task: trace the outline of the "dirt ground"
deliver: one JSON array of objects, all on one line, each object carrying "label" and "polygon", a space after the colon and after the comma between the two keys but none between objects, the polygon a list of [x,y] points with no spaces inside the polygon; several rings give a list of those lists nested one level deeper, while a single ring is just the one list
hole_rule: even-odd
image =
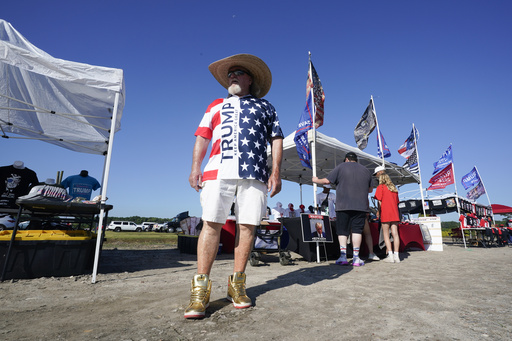
[{"label": "dirt ground", "polygon": [[59,278],[43,278],[28,280],[7,280],[0,284],[0,340],[239,340],[500,340],[512,339],[512,298],[511,294],[512,272],[512,248],[472,248],[445,243],[443,252],[413,251],[401,254],[402,263],[370,262],[360,268],[336,266],[333,261],[319,263],[302,261],[299,255],[292,253],[294,265],[280,266],[276,253],[263,257],[265,264],[255,267],[247,265],[247,292],[256,304],[248,309],[236,309],[225,300],[227,277],[232,271],[232,255],[219,255],[211,275],[213,283],[211,303],[204,320],[184,320],[183,314],[189,298],[190,281],[195,272],[195,255],[182,254],[176,249],[126,250],[103,250],[96,284],[91,284],[91,275]]}]

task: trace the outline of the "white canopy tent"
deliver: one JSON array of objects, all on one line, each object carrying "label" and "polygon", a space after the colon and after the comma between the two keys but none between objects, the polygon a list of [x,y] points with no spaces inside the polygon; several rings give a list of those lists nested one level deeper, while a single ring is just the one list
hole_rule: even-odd
[{"label": "white canopy tent", "polygon": [[[101,155],[105,156],[104,168],[102,180],[100,227],[103,223],[103,219],[114,133],[120,129],[120,124],[125,98],[125,91],[123,70],[90,65],[55,58],[33,45],[7,22],[0,19],[0,133],[3,138],[34,139],[51,143],[74,151]],[[93,284],[96,276],[102,230],[99,227],[93,274]]]},{"label": "white canopy tent", "polygon": [[[336,139],[323,134],[316,131],[316,162],[317,168],[316,173],[319,178],[324,178],[334,169],[337,164],[344,161],[346,153],[353,152],[358,156],[358,162],[367,168],[373,174],[374,168],[383,164],[382,159],[364,152],[356,148],[343,143]],[[312,180],[312,170],[302,165],[297,153],[295,141],[294,142],[295,131],[284,138],[283,145],[283,152],[281,174],[281,178],[295,183],[313,185]],[[385,161],[386,172],[390,177],[395,185],[402,185],[412,183],[419,183],[418,176],[398,165]],[[311,145],[313,138],[313,130],[308,131],[308,139]],[[269,165],[272,165],[270,148],[268,151]]]}]

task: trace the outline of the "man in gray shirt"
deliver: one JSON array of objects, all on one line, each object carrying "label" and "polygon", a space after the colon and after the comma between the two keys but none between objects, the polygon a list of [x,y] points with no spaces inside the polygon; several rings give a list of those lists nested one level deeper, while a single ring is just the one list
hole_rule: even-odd
[{"label": "man in gray shirt", "polygon": [[361,266],[365,264],[359,257],[359,251],[362,239],[362,234],[367,214],[369,210],[368,194],[373,191],[372,182],[372,177],[368,169],[357,162],[357,155],[352,152],[348,152],[345,157],[344,163],[338,165],[330,172],[326,178],[313,177],[312,181],[320,185],[325,185],[330,184],[336,186],[336,229],[340,245],[340,257],[335,264],[344,265],[348,265],[346,254],[347,242],[349,234],[351,233],[353,249],[353,266]]}]

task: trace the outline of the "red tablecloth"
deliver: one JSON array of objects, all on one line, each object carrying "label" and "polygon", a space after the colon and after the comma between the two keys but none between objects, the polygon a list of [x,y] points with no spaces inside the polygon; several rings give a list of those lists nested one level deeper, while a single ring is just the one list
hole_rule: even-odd
[{"label": "red tablecloth", "polygon": [[[423,240],[423,236],[421,232],[420,226],[416,224],[399,224],[398,230],[400,239],[400,252],[404,252],[408,248],[412,247],[416,247],[421,249],[425,251]],[[372,235],[373,243],[376,246],[379,242],[379,236],[378,223],[370,223],[370,227]]]}]

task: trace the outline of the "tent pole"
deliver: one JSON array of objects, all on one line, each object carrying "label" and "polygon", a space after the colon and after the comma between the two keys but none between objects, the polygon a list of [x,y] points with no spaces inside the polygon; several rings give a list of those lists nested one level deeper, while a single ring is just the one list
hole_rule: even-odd
[{"label": "tent pole", "polygon": [[[312,109],[313,122],[311,131],[312,133],[311,149],[312,155],[312,176],[315,177],[317,176],[316,165],[316,106],[314,94],[314,90],[313,92],[314,87],[311,63],[311,52],[309,52],[309,73],[308,77],[311,77],[312,86],[310,90],[313,102]],[[313,187],[314,205],[315,209],[318,205],[316,196],[317,188],[317,184],[313,182]],[[316,243],[317,263],[320,263],[320,247],[318,242]]]},{"label": "tent pole", "polygon": [[92,283],[94,284],[96,280],[101,245],[103,237],[103,223],[105,211],[105,206],[107,198],[107,190],[111,159],[114,137],[117,118],[120,93],[116,92],[115,96],[113,114],[111,124],[109,140],[103,175],[103,181],[101,195],[100,213],[97,232],[97,236],[95,256],[92,277]]}]

